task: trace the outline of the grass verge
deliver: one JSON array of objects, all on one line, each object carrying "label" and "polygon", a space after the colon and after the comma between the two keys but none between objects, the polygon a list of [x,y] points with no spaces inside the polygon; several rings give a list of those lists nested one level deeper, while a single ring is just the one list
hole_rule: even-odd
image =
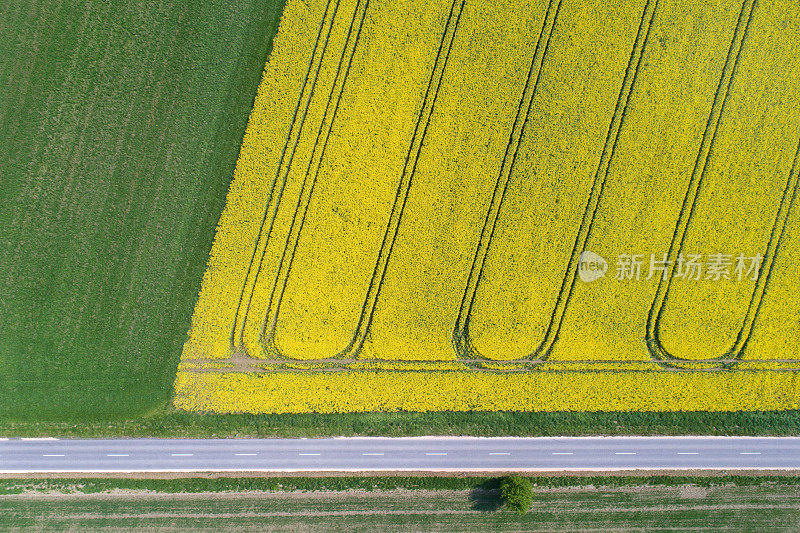
[{"label": "grass verge", "polygon": [[[163,494],[227,492],[234,493],[250,492],[377,491],[404,490],[408,491],[471,490],[495,491],[499,488],[500,478],[480,476],[339,476],[301,477],[269,476],[265,477],[194,477],[167,479],[149,478],[43,478],[39,479],[11,478],[0,479],[0,495],[31,493],[94,494],[118,491],[144,491]],[[526,476],[536,488],[599,487],[674,487],[688,485],[700,487],[746,486],[791,486],[800,487],[800,476],[748,476],[736,475],[702,476],[681,475],[673,476],[596,476]]]},{"label": "grass verge", "polygon": [[800,434],[800,411],[744,412],[675,412],[659,413],[637,412],[588,412],[584,413],[566,412],[544,413],[514,412],[346,413],[342,414],[216,415],[182,412],[166,407],[147,416],[127,419],[87,418],[58,422],[7,419],[0,421],[0,436],[38,437],[45,436],[84,438],[117,437],[183,437],[187,438],[226,437],[298,437],[456,435],[489,436],[631,435],[741,435],[788,436]]}]

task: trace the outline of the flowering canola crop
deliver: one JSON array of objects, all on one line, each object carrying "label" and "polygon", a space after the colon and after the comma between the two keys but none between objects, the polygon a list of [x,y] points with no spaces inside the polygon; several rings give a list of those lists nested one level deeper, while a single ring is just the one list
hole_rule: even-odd
[{"label": "flowering canola crop", "polygon": [[800,296],[795,287],[800,271],[794,256],[800,248],[800,208],[797,204],[800,131],[800,6],[795,2],[656,0],[547,0],[479,2],[460,0],[289,0],[259,89],[177,373],[175,406],[209,412],[326,412],[408,410],[694,410],[795,409],[800,403]]}]

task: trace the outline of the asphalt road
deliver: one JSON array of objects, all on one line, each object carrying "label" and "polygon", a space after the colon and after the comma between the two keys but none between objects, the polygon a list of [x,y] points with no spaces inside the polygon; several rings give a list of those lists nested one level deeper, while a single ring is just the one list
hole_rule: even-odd
[{"label": "asphalt road", "polygon": [[655,437],[518,438],[423,437],[415,438],[249,439],[210,439],[194,440],[160,439],[70,440],[0,439],[0,473],[111,472],[175,472],[252,471],[275,472],[315,471],[458,471],[469,472],[514,470],[519,471],[593,471],[647,469],[800,469],[800,438],[700,437]]}]

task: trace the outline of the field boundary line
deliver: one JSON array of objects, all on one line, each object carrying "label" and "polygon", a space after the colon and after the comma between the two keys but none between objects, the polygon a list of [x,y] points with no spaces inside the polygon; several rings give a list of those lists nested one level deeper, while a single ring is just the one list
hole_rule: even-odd
[{"label": "field boundary line", "polygon": [[[472,342],[469,331],[470,319],[479,286],[483,278],[485,266],[502,208],[531,111],[533,102],[537,94],[545,59],[549,50],[552,36],[559,14],[562,0],[550,0],[539,34],[527,76],[512,125],[511,130],[484,222],[463,293],[461,303],[452,336],[452,341],[457,357],[487,359],[481,355]],[[531,89],[531,82],[535,71],[535,80]],[[524,108],[524,118],[519,122]]]},{"label": "field boundary line", "polygon": [[[311,101],[314,95],[317,81],[335,20],[339,5],[341,0],[327,0],[326,8],[321,21],[311,58],[290,124],[287,135],[270,188],[251,256],[245,275],[230,334],[231,355],[234,359],[239,351],[245,351],[243,343],[244,327],[258,279],[260,269],[277,214],[286,180],[302,131]],[[279,182],[287,152],[289,149],[301,107],[304,107],[283,180],[283,186],[279,186],[276,196],[276,188]],[[317,66],[305,106],[303,106],[304,97],[315,62]],[[317,63],[317,52],[320,48],[321,39],[329,17],[330,21]],[[263,251],[253,276],[253,268],[263,240]],[[241,323],[239,319],[245,298],[247,301]],[[254,277],[248,298],[245,296],[250,285],[250,277]],[[265,233],[270,210],[272,214],[268,229]],[[328,16],[332,3],[334,7],[331,17]]]},{"label": "field boundary line", "polygon": [[[783,243],[800,186],[798,162],[800,158],[800,141],[799,139],[793,162],[776,217],[764,257],[769,264],[766,274],[760,272],[757,281],[757,285],[750,303],[743,327],[736,339],[736,346],[738,346],[737,359],[741,359],[751,335],[774,269],[775,259]],[[780,234],[774,246],[773,242],[778,225],[782,218]],[[757,297],[758,303],[751,315],[752,304]],[[741,333],[747,327],[747,336],[742,340]],[[786,207],[787,197],[790,189],[791,189],[791,196]]]},{"label": "field boundary line", "polygon": [[[335,357],[345,360],[355,359],[361,350],[368,334],[383,281],[398,233],[401,221],[423,145],[433,113],[466,0],[453,0],[445,25],[414,129],[406,156],[389,217],[379,251],[354,333],[346,347],[339,352]],[[456,9],[458,5],[457,14],[453,20]],[[423,120],[425,124],[421,127]]]},{"label": "field boundary line", "polygon": [[[282,352],[276,344],[275,335],[280,308],[304,225],[333,127],[340,108],[341,99],[345,89],[357,47],[359,43],[370,0],[357,0],[356,5],[331,89],[329,93],[321,126],[317,134],[290,226],[268,302],[268,309],[261,326],[261,334],[267,353],[273,353],[282,356]],[[325,130],[324,139],[312,177],[311,169],[314,165],[323,130]],[[339,88],[330,121],[328,121],[328,116],[338,84]],[[356,20],[358,20],[358,28],[350,46]],[[346,62],[346,66],[342,76],[342,67]],[[290,250],[288,263],[285,257]],[[276,300],[275,294],[280,286]],[[295,225],[299,226],[295,232]]]},{"label": "field boundary line", "polygon": [[657,10],[659,0],[647,0],[642,13],[640,23],[609,127],[590,193],[567,265],[559,294],[543,339],[538,347],[526,359],[547,360],[558,338],[565,315],[574,290],[578,272],[578,260],[590,236],[598,208],[600,204],[612,160],[614,156],[630,101],[630,97],[634,88]]},{"label": "field boundary line", "polygon": [[[682,367],[681,362],[691,364],[692,360],[680,358],[669,353],[660,341],[660,323],[675,274],[676,259],[682,253],[689,226],[694,215],[703,182],[717,137],[720,123],[726,107],[755,8],[758,0],[743,0],[738,19],[718,84],[691,176],[667,254],[667,275],[659,279],[657,290],[647,317],[645,335],[645,341],[652,358],[667,367]],[[717,358],[739,359],[744,345],[749,337],[760,303],[754,309],[752,303],[763,284],[757,281],[745,319],[736,341],[731,349]],[[750,320],[750,327],[746,338],[740,343],[742,333]],[[772,235],[774,235],[781,211],[779,207]],[[784,192],[784,199],[793,175],[790,171],[788,187]],[[719,366],[724,367],[733,366],[723,363],[719,362]],[[752,321],[748,318],[753,308]],[[758,277],[762,278],[763,268]],[[741,344],[735,352],[736,344]],[[771,235],[768,250],[772,241]]]}]

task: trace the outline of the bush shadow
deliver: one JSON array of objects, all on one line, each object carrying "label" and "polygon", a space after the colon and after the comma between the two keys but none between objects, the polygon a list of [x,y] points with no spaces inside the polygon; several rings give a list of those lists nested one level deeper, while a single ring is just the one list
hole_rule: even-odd
[{"label": "bush shadow", "polygon": [[500,489],[500,485],[501,479],[497,478],[492,478],[482,483],[470,491],[469,498],[473,510],[488,512],[498,511],[503,505]]}]

